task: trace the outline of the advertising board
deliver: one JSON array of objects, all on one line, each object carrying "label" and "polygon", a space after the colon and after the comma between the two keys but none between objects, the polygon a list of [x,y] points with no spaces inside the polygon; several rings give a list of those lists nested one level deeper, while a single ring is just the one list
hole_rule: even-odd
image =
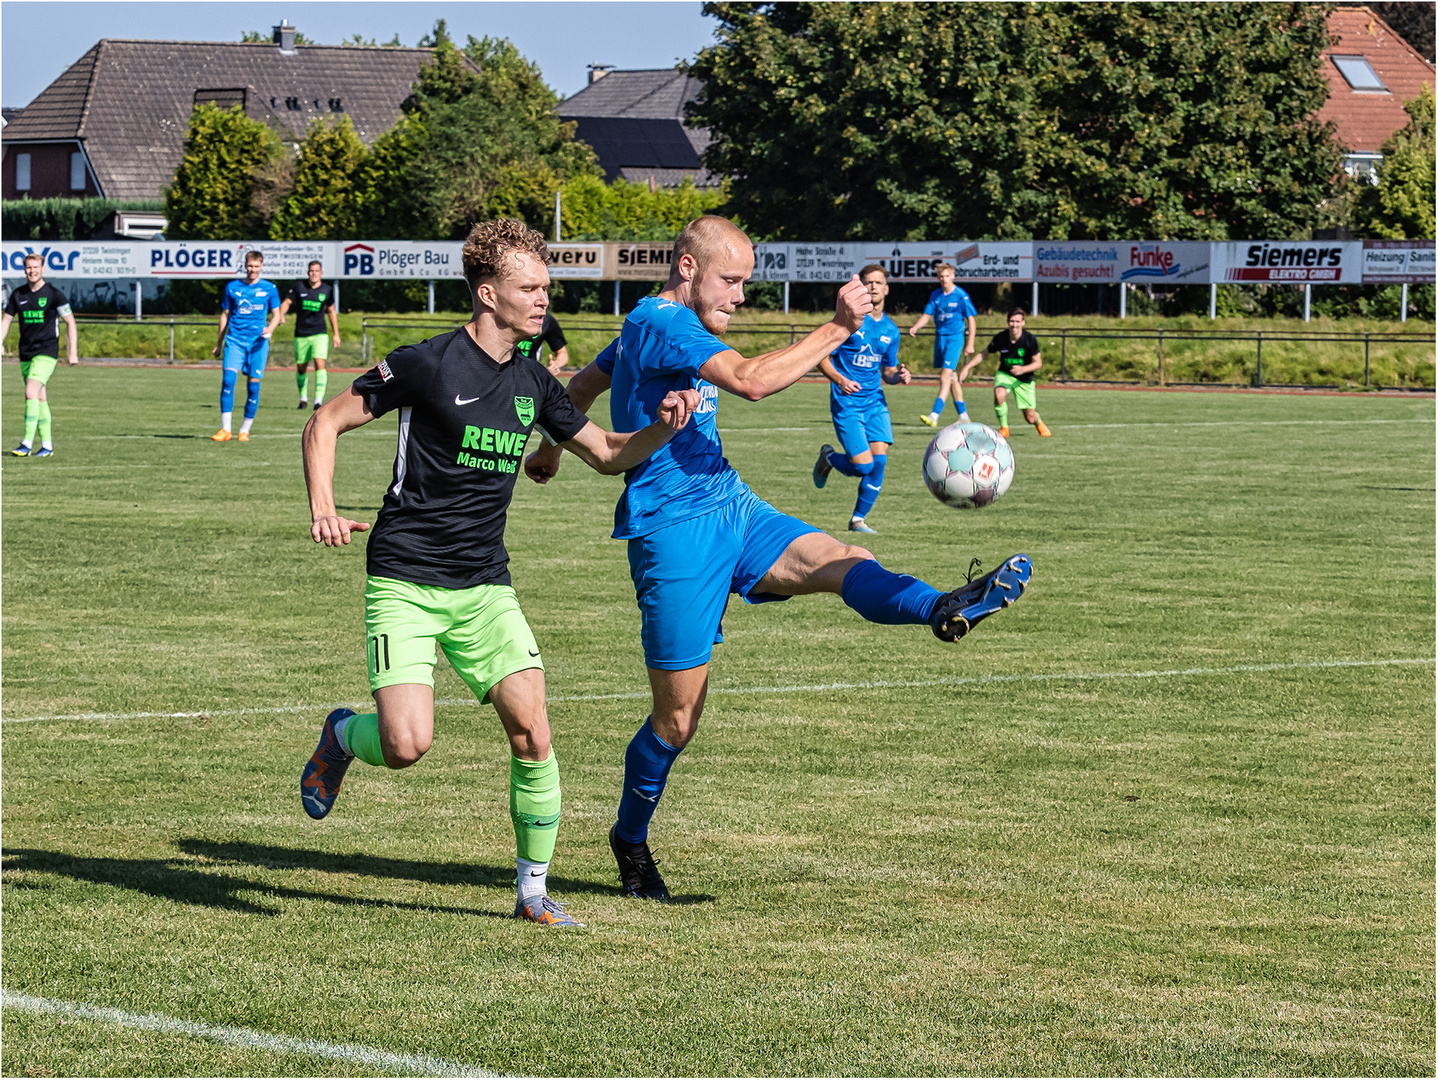
[{"label": "advertising board", "polygon": [[1431,284],[1435,283],[1435,242],[1431,240],[1369,240],[1363,242],[1362,279],[1364,283]]},{"label": "advertising board", "polygon": [[458,241],[384,241],[359,240],[338,242],[340,258],[336,272],[327,269],[327,275],[350,279],[444,279],[463,278],[462,253],[463,244]]},{"label": "advertising board", "polygon": [[1207,284],[1211,281],[1210,243],[1193,241],[1126,241],[1118,244],[1120,275],[1122,281],[1137,285]]},{"label": "advertising board", "polygon": [[42,257],[45,274],[50,277],[83,278],[136,278],[145,274],[135,256],[136,245],[130,242],[59,242],[39,241],[7,242],[0,244],[0,277],[24,279],[23,261],[27,254],[38,254]]},{"label": "advertising board", "polygon": [[1034,243],[1034,279],[1046,283],[1087,284],[1115,283],[1120,280],[1120,258],[1128,259],[1126,245],[1116,242],[1074,241],[1039,241]]},{"label": "advertising board", "polygon": [[1215,261],[1220,263],[1222,273],[1215,280],[1245,284],[1359,283],[1362,279],[1362,241],[1236,241],[1212,244]]},{"label": "advertising board", "polygon": [[[1033,262],[1031,242],[988,242],[943,241],[939,242],[798,243],[788,244],[788,281],[843,282],[869,264],[884,266],[891,282],[934,283],[937,265],[947,262],[956,267],[956,281],[1023,281],[1031,278]],[[766,252],[779,245],[760,245],[759,249]],[[769,276],[768,280],[784,280],[782,273]]]},{"label": "advertising board", "polygon": [[603,280],[607,264],[606,248],[613,245],[599,243],[561,244],[549,243],[552,260],[549,268],[551,279],[592,280]]}]

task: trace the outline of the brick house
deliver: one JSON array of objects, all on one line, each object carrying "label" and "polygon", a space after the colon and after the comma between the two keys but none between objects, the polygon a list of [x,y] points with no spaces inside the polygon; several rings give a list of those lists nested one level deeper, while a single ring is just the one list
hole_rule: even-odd
[{"label": "brick house", "polygon": [[180,163],[190,112],[200,102],[242,107],[248,115],[300,139],[313,119],[349,116],[363,142],[369,144],[396,121],[429,49],[339,45],[294,45],[294,27],[281,26],[272,43],[194,42],[102,39],[9,121],[1,133],[0,193],[4,199],[101,196],[120,199],[159,199]]},{"label": "brick house", "polygon": [[1423,86],[1434,87],[1434,66],[1367,7],[1338,7],[1327,17],[1332,43],[1323,56],[1324,71],[1330,85],[1330,97],[1316,115],[1319,121],[1332,121],[1336,127],[1336,140],[1346,149],[1344,167],[1352,176],[1365,176],[1374,181],[1385,141],[1410,121],[1402,104],[1419,96]]}]

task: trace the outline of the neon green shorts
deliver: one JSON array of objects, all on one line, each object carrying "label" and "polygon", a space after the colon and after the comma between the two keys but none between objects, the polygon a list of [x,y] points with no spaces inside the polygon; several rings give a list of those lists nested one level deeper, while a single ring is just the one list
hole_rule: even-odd
[{"label": "neon green shorts", "polygon": [[303,367],[309,364],[312,360],[319,359],[327,360],[330,339],[328,334],[320,334],[294,338],[295,359],[297,366]]},{"label": "neon green shorts", "polygon": [[57,357],[45,356],[36,356],[27,361],[22,359],[20,367],[23,380],[27,382],[32,379],[39,381],[42,385],[46,385],[56,369],[58,362]]},{"label": "neon green shorts", "polygon": [[451,666],[481,702],[488,703],[490,689],[503,678],[520,670],[544,668],[535,639],[524,617],[512,587],[505,585],[483,585],[455,590],[372,576],[366,581],[365,610],[369,680],[372,691],[389,685],[416,683],[432,687],[437,645],[442,649]]},{"label": "neon green shorts", "polygon": [[1032,382],[1025,382],[1002,372],[995,373],[994,386],[996,390],[1002,388],[1008,391],[1019,408],[1026,410],[1036,410],[1036,385]]}]

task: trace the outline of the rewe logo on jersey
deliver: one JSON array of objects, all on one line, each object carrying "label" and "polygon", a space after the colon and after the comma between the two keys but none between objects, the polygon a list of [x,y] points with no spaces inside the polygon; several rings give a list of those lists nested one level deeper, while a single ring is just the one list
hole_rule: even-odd
[{"label": "rewe logo on jersey", "polygon": [[514,402],[516,413],[521,423],[526,426],[532,423],[535,411],[533,398],[516,396]]}]

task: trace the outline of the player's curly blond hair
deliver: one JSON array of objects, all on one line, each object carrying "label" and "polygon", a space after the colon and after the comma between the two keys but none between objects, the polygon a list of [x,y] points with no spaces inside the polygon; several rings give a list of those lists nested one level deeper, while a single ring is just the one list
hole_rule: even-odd
[{"label": "player's curly blond hair", "polygon": [[513,219],[497,219],[476,224],[465,240],[462,253],[464,274],[472,293],[484,280],[493,280],[509,273],[512,268],[512,255],[519,253],[528,253],[547,266],[550,259],[549,249],[542,234]]}]

